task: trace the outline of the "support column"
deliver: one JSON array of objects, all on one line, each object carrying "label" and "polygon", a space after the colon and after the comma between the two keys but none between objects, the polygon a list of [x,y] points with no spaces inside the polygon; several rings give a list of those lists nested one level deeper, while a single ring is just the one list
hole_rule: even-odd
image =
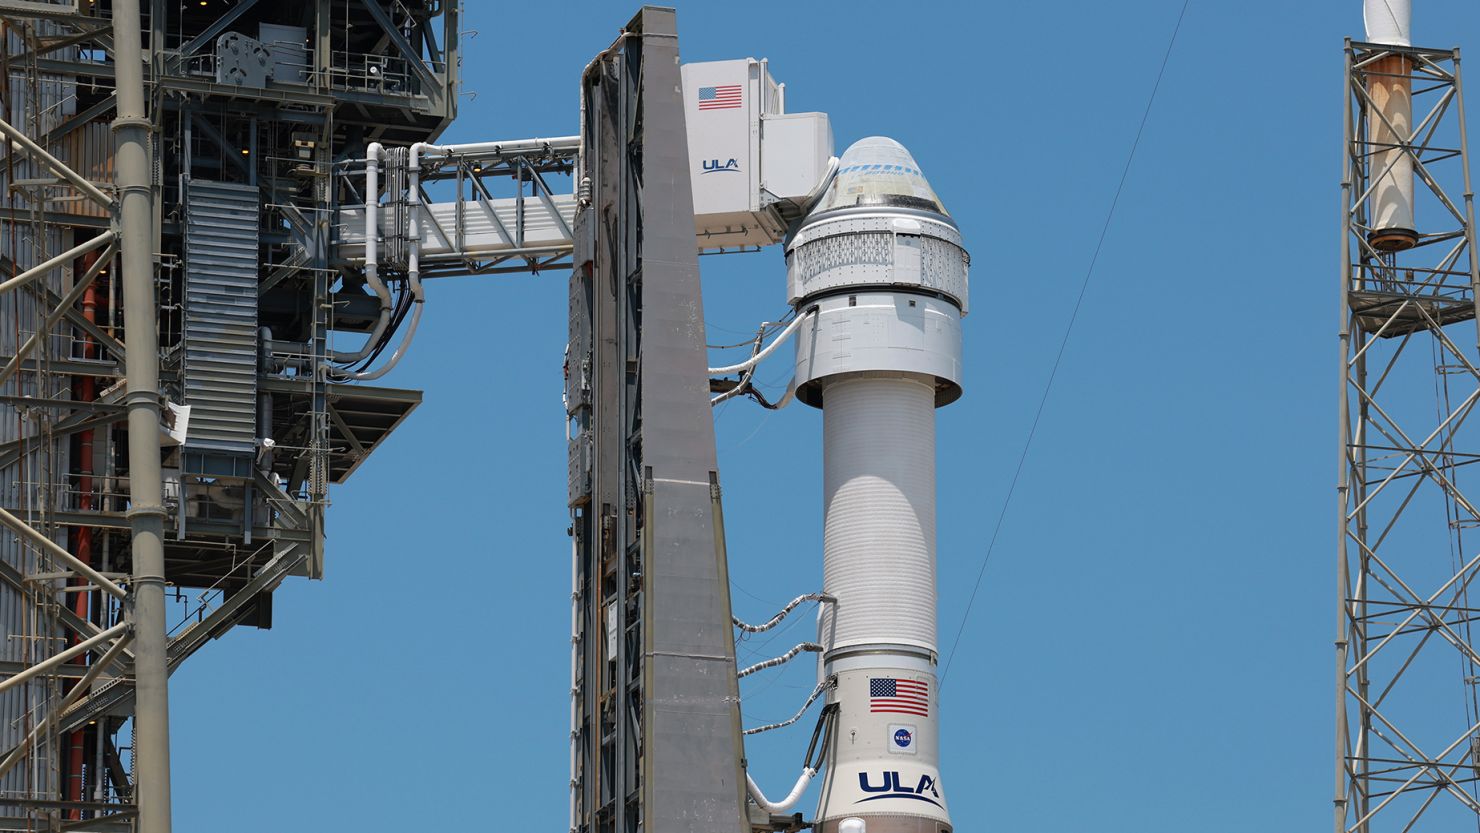
[{"label": "support column", "polygon": [[164,519],[160,457],[159,352],[154,277],[153,238],[154,209],[149,152],[150,123],[145,106],[139,0],[113,0],[117,114],[115,122],[115,174],[120,206],[118,214],[125,327],[130,503],[133,572],[128,602],[134,625],[136,693],[134,771],[139,833],[170,833],[171,813],[163,533]]}]

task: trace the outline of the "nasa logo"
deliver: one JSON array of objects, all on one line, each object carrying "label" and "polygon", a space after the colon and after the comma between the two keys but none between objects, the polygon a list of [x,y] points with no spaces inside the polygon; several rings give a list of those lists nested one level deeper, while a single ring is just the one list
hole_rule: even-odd
[{"label": "nasa logo", "polygon": [[709,174],[719,172],[742,172],[736,159],[732,158],[724,163],[717,159],[703,160],[703,174]]},{"label": "nasa logo", "polygon": [[888,752],[895,755],[913,756],[917,754],[917,747],[915,740],[918,733],[916,725],[896,723],[892,723],[887,726],[886,742],[885,746]]},{"label": "nasa logo", "polygon": [[858,775],[860,789],[864,792],[873,794],[854,802],[855,804],[883,799],[903,799],[923,801],[939,807],[943,806],[936,799],[940,798],[936,780],[928,775],[922,774],[914,788],[908,787],[898,771],[885,771],[881,773],[882,783],[876,786],[871,783],[870,773],[862,770]]}]

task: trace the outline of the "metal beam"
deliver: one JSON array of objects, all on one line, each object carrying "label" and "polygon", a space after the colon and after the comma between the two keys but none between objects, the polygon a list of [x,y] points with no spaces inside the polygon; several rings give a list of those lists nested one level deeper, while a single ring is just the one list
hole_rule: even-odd
[{"label": "metal beam", "polygon": [[0,293],[18,288],[55,269],[65,265],[87,253],[113,242],[116,236],[114,232],[108,231],[90,239],[37,265],[14,277],[0,283]]},{"label": "metal beam", "polygon": [[17,128],[0,118],[0,135],[4,135],[16,146],[52,173],[71,184],[85,196],[102,207],[113,210],[115,200],[86,178],[72,169],[38,145]]},{"label": "metal beam", "polygon": [[170,640],[168,651],[169,666],[172,671],[212,639],[219,637],[240,619],[245,607],[259,594],[270,592],[297,569],[307,558],[306,546],[296,544],[283,548],[246,583],[203,619],[193,624]]},{"label": "metal beam", "polygon": [[[125,417],[116,413],[79,413],[63,419],[50,427],[54,436],[68,436],[87,429],[105,426],[121,421]],[[0,444],[0,468],[7,468],[18,461],[22,452],[31,442],[31,438],[22,438]]]},{"label": "metal beam", "polygon": [[199,118],[196,110],[190,110],[187,115],[192,127],[197,127],[220,148],[222,157],[229,160],[243,175],[249,175],[251,170],[247,162],[242,159],[241,154],[233,151],[222,134],[207,120]]},{"label": "metal beam", "polygon": [[367,9],[391,42],[401,54],[422,82],[429,99],[439,101],[445,98],[440,82],[425,65],[413,45],[408,41],[388,16],[377,0],[361,0],[361,4]]},{"label": "metal beam", "polygon": [[[12,750],[0,764],[0,778],[7,774],[23,759],[49,725],[54,725],[58,717],[86,693],[101,674],[116,663],[124,654],[133,637],[131,633],[124,632],[98,661],[87,667],[86,672],[48,716],[38,723],[16,748]],[[100,639],[105,634],[100,634],[93,639]],[[124,623],[114,628],[125,628]]]},{"label": "metal beam", "polygon": [[223,32],[247,11],[256,6],[258,0],[239,0],[236,4],[214,21],[204,30],[189,41],[182,45],[178,51],[178,56],[175,60],[175,66],[179,65],[181,59],[193,55]]},{"label": "metal beam", "polygon": [[124,599],[127,595],[124,590],[107,577],[76,557],[22,520],[3,508],[0,508],[0,523],[8,527],[99,587],[103,591],[119,599]]},{"label": "metal beam", "polygon": [[84,315],[72,306],[63,303],[63,299],[45,285],[33,285],[25,287],[51,309],[60,309],[63,317],[70,323],[90,336],[98,345],[109,353],[117,363],[125,358],[125,346],[109,334],[101,327],[94,322],[87,320]]},{"label": "metal beam", "polygon": [[38,343],[41,333],[48,332],[77,302],[102,270],[108,266],[117,250],[116,241],[110,243],[94,264],[85,271],[83,275],[76,279],[73,287],[68,293],[48,314],[42,326],[36,333],[32,333],[0,371],[0,385],[4,384],[17,370],[25,358]]},{"label": "metal beam", "polygon": [[102,117],[117,104],[117,100],[111,92],[108,95],[88,107],[81,109],[69,118],[46,132],[40,142],[44,145],[49,145],[81,126]]},{"label": "metal beam", "polygon": [[124,621],[90,638],[84,640],[56,654],[30,666],[23,671],[0,682],[0,693],[7,691],[41,674],[54,667],[65,663],[125,634],[130,626]]}]

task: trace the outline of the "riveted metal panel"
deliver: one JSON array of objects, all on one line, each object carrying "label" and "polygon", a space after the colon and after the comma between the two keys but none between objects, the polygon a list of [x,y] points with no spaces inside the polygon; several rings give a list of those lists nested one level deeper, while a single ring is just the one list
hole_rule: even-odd
[{"label": "riveted metal panel", "polygon": [[258,189],[249,186],[196,180],[187,186],[185,249],[184,374],[184,397],[191,410],[186,448],[248,453],[254,450],[256,431],[257,372],[258,230],[260,205]]}]

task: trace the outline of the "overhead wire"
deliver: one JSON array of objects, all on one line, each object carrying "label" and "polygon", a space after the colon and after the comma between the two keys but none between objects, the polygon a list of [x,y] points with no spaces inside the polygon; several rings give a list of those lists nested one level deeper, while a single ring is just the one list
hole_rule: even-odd
[{"label": "overhead wire", "polygon": [[1152,110],[1190,1],[1183,1],[1137,130],[1077,296],[1015,469],[959,626],[941,672],[939,686],[943,687],[963,634],[986,571],[1038,429],[1066,350],[1106,239],[1147,123]]}]

